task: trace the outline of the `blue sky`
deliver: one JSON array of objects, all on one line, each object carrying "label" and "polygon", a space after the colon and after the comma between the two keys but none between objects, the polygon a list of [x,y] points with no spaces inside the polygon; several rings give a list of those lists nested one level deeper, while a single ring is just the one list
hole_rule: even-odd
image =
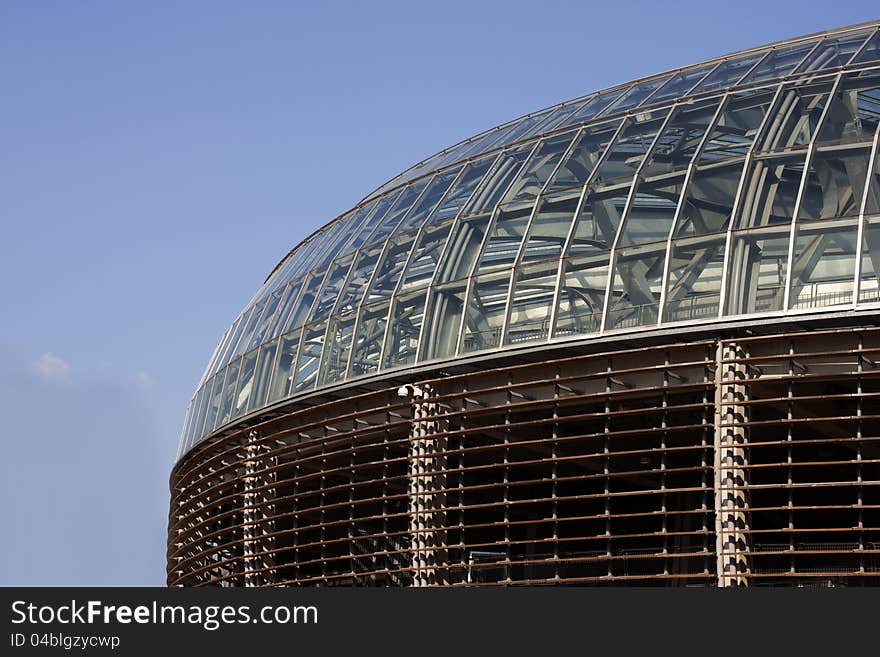
[{"label": "blue sky", "polygon": [[217,339],[275,264],[295,243],[407,166],[460,139],[521,114],[595,89],[755,45],[878,17],[876,2],[607,2],[376,2],[365,3],[305,2],[5,2],[0,9],[0,249],[0,412],[3,446],[0,485],[6,516],[0,550],[0,585],[163,585],[167,483],[183,412]]}]

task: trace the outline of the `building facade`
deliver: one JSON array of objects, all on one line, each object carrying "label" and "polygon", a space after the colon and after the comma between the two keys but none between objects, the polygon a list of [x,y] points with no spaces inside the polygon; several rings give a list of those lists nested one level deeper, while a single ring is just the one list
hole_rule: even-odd
[{"label": "building facade", "polygon": [[880,221],[880,22],[831,31],[745,51],[607,89],[527,115],[455,145],[413,166],[299,244],[280,262],[221,339],[188,408],[171,485],[168,548],[168,585],[476,586],[501,584],[854,586],[880,583]]}]

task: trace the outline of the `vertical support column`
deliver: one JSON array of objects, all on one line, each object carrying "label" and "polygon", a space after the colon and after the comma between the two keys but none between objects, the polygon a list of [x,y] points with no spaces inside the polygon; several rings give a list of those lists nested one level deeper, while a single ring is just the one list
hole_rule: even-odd
[{"label": "vertical support column", "polygon": [[412,553],[413,587],[448,585],[446,562],[446,460],[447,438],[441,433],[445,430],[438,416],[440,408],[434,397],[434,391],[430,386],[408,385],[400,388],[398,394],[402,397],[411,397],[412,417],[410,432],[409,463],[409,515]]},{"label": "vertical support column", "polygon": [[748,501],[747,496],[748,478],[747,474],[746,435],[744,424],[746,409],[743,403],[747,399],[746,376],[746,364],[738,359],[744,354],[735,342],[719,341],[716,353],[714,463],[714,499],[717,561],[716,566],[718,587],[747,586],[749,569]]},{"label": "vertical support column", "polygon": [[250,430],[245,451],[243,486],[243,537],[244,585],[250,587],[273,585],[274,579],[274,555],[270,553],[274,543],[273,534],[273,523],[270,518],[274,515],[274,504],[276,476],[273,466],[278,462],[276,458],[262,456],[268,447],[258,443],[259,432]]}]

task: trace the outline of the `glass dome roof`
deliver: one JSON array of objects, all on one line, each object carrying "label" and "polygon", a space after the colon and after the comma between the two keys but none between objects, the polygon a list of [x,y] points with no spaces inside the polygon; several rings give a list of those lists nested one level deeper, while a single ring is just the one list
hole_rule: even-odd
[{"label": "glass dome roof", "polygon": [[880,167],[877,149],[880,106],[880,22],[813,35],[739,53],[607,89],[533,113],[463,141],[409,168],[298,245],[282,260],[220,340],[187,411],[180,444],[181,454],[213,431],[268,406],[331,385],[424,362],[448,360],[472,353],[668,325],[684,325],[740,316],[769,316],[880,304]]}]

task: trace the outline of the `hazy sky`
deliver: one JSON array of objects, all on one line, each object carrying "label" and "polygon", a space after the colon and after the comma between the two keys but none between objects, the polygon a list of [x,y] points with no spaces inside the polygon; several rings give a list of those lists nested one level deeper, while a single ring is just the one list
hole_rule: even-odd
[{"label": "hazy sky", "polygon": [[0,542],[0,585],[162,585],[168,479],[185,406],[218,338],[275,264],[296,242],[414,162],[464,137],[524,113],[598,88],[770,41],[877,18],[877,0],[840,3],[779,2],[512,2],[176,2],[50,2],[19,0],[0,4],[0,249],[0,415],[3,449],[0,459],[0,487],[6,515]]}]

